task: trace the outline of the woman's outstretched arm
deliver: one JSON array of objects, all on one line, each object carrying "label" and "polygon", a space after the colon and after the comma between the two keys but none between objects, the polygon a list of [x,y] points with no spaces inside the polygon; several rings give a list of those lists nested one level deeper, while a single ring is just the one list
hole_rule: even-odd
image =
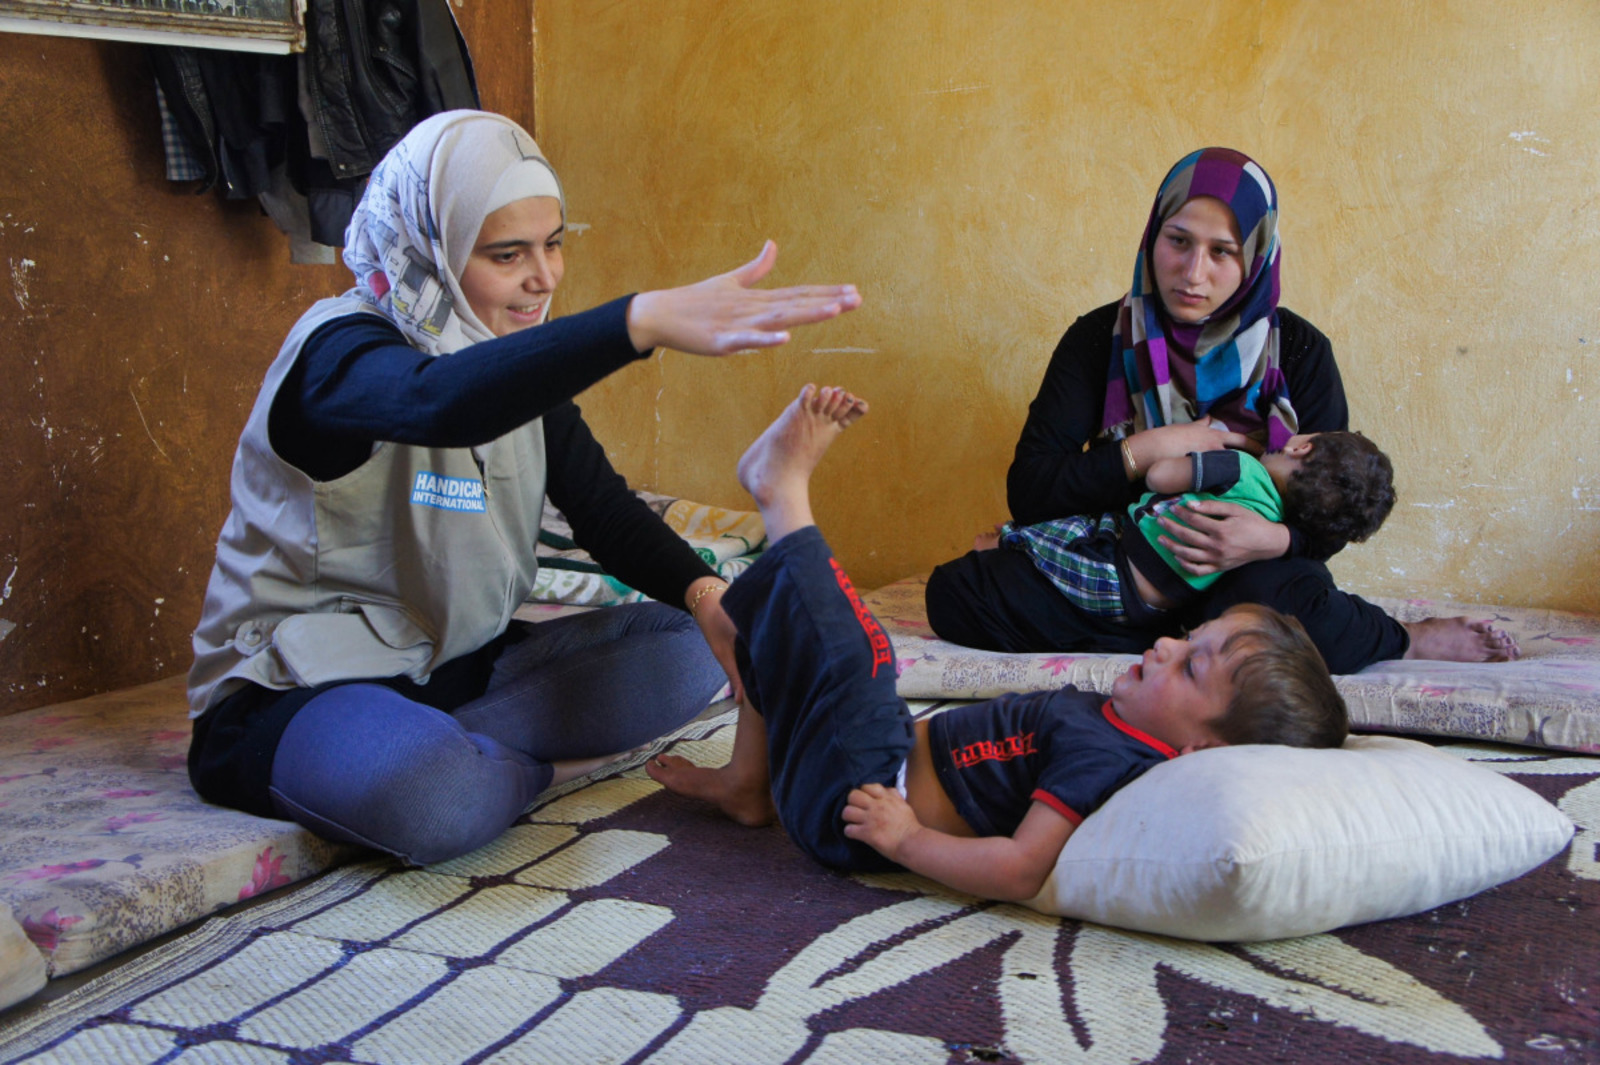
[{"label": "woman's outstretched arm", "polygon": [[641,357],[628,340],[625,324],[627,300],[617,300],[585,312],[475,345],[454,354],[434,357],[413,349],[394,325],[379,315],[359,312],[331,321],[310,336],[274,399],[269,425],[270,439],[280,456],[316,480],[329,481],[354,470],[369,457],[375,442],[393,442],[432,447],[464,447],[484,444],[549,411],[618,368]]},{"label": "woman's outstretched arm", "polygon": [[359,466],[377,440],[438,447],[480,446],[550,411],[623,366],[664,345],[696,353],[716,354],[786,343],[791,328],[837,316],[860,305],[854,286],[807,286],[773,289],[751,288],[773,268],[777,248],[769,242],[759,257],[741,268],[693,285],[641,294],[480,343],[446,356],[434,357],[416,351],[390,322],[378,315],[359,312],[331,322],[312,335],[275,400],[270,431],[274,447],[287,459],[317,480],[330,480]]},{"label": "woman's outstretched arm", "polygon": [[731,271],[691,285],[639,294],[629,308],[628,329],[635,346],[643,351],[664,347],[696,354],[719,356],[745,350],[776,346],[788,342],[791,328],[831,319],[856,308],[862,300],[853,285],[819,285],[766,289],[754,288],[776,266],[777,246],[769,239],[756,259]]}]

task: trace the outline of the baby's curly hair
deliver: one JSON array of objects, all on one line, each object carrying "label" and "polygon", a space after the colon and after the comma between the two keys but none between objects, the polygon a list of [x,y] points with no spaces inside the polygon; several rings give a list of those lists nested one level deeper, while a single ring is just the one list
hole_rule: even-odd
[{"label": "baby's curly hair", "polygon": [[1282,493],[1285,518],[1306,536],[1312,557],[1327,557],[1348,543],[1365,541],[1380,528],[1395,503],[1392,463],[1385,453],[1360,433],[1339,431],[1316,434],[1302,466],[1292,474]]}]

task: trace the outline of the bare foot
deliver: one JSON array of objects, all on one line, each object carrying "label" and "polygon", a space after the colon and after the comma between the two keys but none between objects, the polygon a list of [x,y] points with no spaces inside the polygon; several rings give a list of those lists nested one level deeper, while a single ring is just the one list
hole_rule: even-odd
[{"label": "bare foot", "polygon": [[979,533],[974,539],[973,548],[976,552],[996,549],[999,545],[1000,538],[1003,533],[1003,525],[996,524],[991,530]]},{"label": "bare foot", "polygon": [[1515,660],[1520,656],[1520,648],[1511,634],[1494,626],[1489,619],[1447,618],[1431,618],[1403,624],[1410,635],[1410,646],[1404,658],[1465,662],[1499,662]]},{"label": "bare foot", "polygon": [[839,388],[807,384],[798,396],[744,453],[737,466],[738,481],[755,500],[765,519],[769,540],[774,542],[798,528],[813,524],[809,505],[808,480],[821,458],[841,432],[867,413],[868,403]]},{"label": "bare foot", "polygon": [[764,774],[757,780],[738,772],[733,763],[717,768],[701,767],[680,756],[661,755],[645,764],[647,774],[670,792],[711,802],[731,819],[742,825],[758,827],[772,823],[777,817]]}]

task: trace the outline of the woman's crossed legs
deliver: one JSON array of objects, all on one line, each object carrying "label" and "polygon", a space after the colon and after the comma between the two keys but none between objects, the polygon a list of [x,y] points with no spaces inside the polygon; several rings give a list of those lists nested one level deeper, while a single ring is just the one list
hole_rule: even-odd
[{"label": "woman's crossed legs", "polygon": [[540,792],[681,725],[703,710],[726,679],[690,618],[680,610],[654,603],[610,608],[533,625],[497,657],[486,694],[448,713],[412,700],[381,684],[359,682],[335,687],[310,700],[288,724],[273,759],[271,795],[278,812],[325,837],[384,850],[414,864],[431,864],[477,849],[503,832]]}]

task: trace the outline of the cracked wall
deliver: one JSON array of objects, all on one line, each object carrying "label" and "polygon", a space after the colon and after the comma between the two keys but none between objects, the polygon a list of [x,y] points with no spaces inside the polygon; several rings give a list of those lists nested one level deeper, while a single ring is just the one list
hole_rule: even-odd
[{"label": "cracked wall", "polygon": [[[0,714],[183,673],[191,661],[190,639],[228,501],[227,482],[233,449],[261,379],[289,327],[309,303],[349,287],[343,266],[291,266],[287,241],[252,202],[231,202],[166,181],[152,77],[140,46],[5,33],[0,34],[0,120],[11,146],[0,166],[0,258],[10,283],[0,286],[0,350],[7,370],[0,409]],[[532,121],[531,3],[522,0],[461,10],[463,30],[475,48],[485,104]]]}]

